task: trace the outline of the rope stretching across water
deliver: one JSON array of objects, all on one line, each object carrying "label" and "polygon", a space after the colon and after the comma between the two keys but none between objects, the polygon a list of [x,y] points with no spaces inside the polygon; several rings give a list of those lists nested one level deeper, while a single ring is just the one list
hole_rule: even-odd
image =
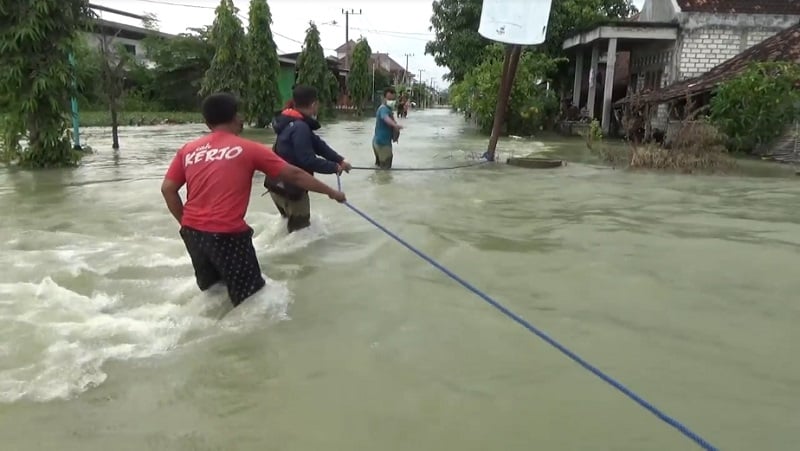
[{"label": "rope stretching across water", "polygon": [[377,167],[357,166],[353,166],[351,170],[362,170],[385,171],[433,171],[450,170],[473,167],[482,165],[488,163],[488,161],[478,161],[478,162],[446,167],[434,167],[412,168],[381,168]]},{"label": "rope stretching across water", "polygon": [[[344,202],[344,205],[396,241],[446,275],[520,325],[552,346],[588,371],[613,387],[666,423],[674,428],[706,451],[717,451],[718,449],[677,420],[671,417],[621,383],[594,366],[541,330],[456,274],[400,237],[348,202]],[[337,175],[337,184],[341,192],[341,177]]]}]

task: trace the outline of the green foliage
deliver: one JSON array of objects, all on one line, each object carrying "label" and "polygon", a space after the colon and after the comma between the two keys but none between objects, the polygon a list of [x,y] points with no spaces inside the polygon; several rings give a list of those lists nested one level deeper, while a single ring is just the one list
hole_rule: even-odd
[{"label": "green foliage", "polygon": [[339,80],[332,70],[327,70],[328,92],[326,109],[331,113],[335,107],[337,101],[341,92]]},{"label": "green foliage", "polygon": [[800,118],[800,93],[797,88],[800,84],[800,66],[793,63],[754,63],[741,75],[717,88],[711,101],[711,121],[727,138],[727,146],[731,151],[751,153],[763,146],[769,144],[782,135],[789,123]]},{"label": "green foliage", "polygon": [[[487,48],[492,42],[482,37],[478,32],[482,7],[482,0],[435,0],[433,4],[433,11],[430,30],[435,32],[435,40],[426,43],[425,54],[433,55],[436,63],[449,68],[450,72],[444,77],[449,81],[460,82],[472,68],[478,65],[485,59]],[[565,38],[574,31],[592,26],[604,21],[626,18],[637,11],[630,0],[553,0],[546,38],[543,48],[551,57],[563,56],[562,44]],[[554,67],[562,71],[567,70],[567,65]]]},{"label": "green foliage", "polygon": [[[521,56],[514,84],[512,88],[507,116],[508,133],[529,135],[549,126],[560,108],[557,94],[544,86],[546,74],[551,73],[560,60],[549,57],[543,53],[524,51]],[[487,48],[487,57],[483,62],[468,73],[463,81],[452,85],[449,93],[451,104],[455,107],[475,116],[482,131],[487,132],[491,131],[495,109],[497,104],[504,53],[503,46],[496,44]]]},{"label": "green foliage", "polygon": [[232,0],[222,0],[216,10],[216,17],[211,29],[209,38],[215,52],[209,69],[206,73],[200,92],[203,96],[218,92],[228,92],[241,98],[246,89],[247,71],[244,49],[245,35],[241,22],[237,15],[237,9]]},{"label": "green foliage", "polygon": [[277,50],[271,30],[272,19],[267,0],[250,0],[249,21],[247,40],[248,74],[249,72],[247,101],[248,109],[248,119],[255,124],[257,128],[264,128],[270,121],[275,112],[280,106],[280,95],[278,83],[280,67]]},{"label": "green foliage", "polygon": [[210,27],[189,29],[189,33],[184,33],[170,39],[158,37],[146,38],[145,43],[148,59],[154,63],[153,69],[148,70],[151,79],[142,78],[138,81],[145,83],[141,88],[144,98],[153,103],[155,108],[177,111],[195,111],[199,106],[200,98],[198,94],[215,53],[210,41]]},{"label": "green foliage", "polygon": [[320,41],[320,35],[316,26],[312,23],[310,23],[303,46],[302,51],[298,58],[297,65],[298,73],[296,83],[299,85],[304,85],[311,86],[317,89],[320,106],[320,116],[327,116],[332,112],[331,79],[332,73],[328,67]]},{"label": "green foliage", "polygon": [[562,44],[567,37],[578,30],[588,29],[601,23],[627,18],[639,11],[633,4],[632,0],[553,0],[543,49],[551,56],[563,56]]},{"label": "green foliage", "polygon": [[352,62],[348,79],[348,86],[351,103],[355,106],[360,114],[364,107],[366,102],[371,98],[372,85],[371,74],[371,69],[369,63],[372,51],[366,38],[360,38],[354,48],[352,58]]},{"label": "green foliage", "polygon": [[[8,113],[3,125],[4,139],[4,153],[8,160],[18,160],[23,167],[42,168],[69,166],[77,163],[79,156],[71,147],[69,132],[70,125],[69,100],[75,89],[73,83],[75,72],[69,60],[70,55],[79,36],[79,31],[86,26],[91,13],[88,0],[38,0],[34,3],[9,0],[0,0],[0,11],[3,15],[0,30],[0,102]],[[28,139],[25,148],[20,147],[21,139]]]},{"label": "green foliage", "polygon": [[478,30],[482,8],[482,0],[437,0],[433,2],[433,12],[430,30],[435,33],[435,39],[427,43],[425,47],[425,54],[433,56],[437,65],[447,67],[450,72],[445,75],[445,79],[457,82],[462,81],[468,72],[484,60],[484,51],[491,41],[479,35]]},{"label": "green foliage", "polygon": [[[602,23],[611,22],[630,17],[638,11],[631,0],[553,0],[545,40],[541,49],[553,58],[565,55],[562,47],[564,40],[572,34],[579,30],[586,30]],[[558,66],[552,76],[555,90],[572,90],[572,75],[575,66],[565,63]]]},{"label": "green foliage", "polygon": [[374,84],[375,90],[382,92],[385,88],[392,86],[392,80],[390,76],[387,72],[380,68],[376,68],[374,72]]}]

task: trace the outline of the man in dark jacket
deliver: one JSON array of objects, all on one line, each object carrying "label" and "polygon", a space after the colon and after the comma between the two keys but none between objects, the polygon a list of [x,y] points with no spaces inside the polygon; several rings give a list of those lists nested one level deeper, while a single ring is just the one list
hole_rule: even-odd
[{"label": "man in dark jacket", "polygon": [[[302,169],[309,173],[338,174],[351,171],[351,165],[313,132],[320,128],[320,124],[316,119],[319,106],[316,89],[308,86],[296,86],[293,91],[292,103],[273,120],[272,126],[277,135],[277,141],[272,150],[285,161]],[[288,229],[290,233],[310,226],[310,201],[307,191],[294,185],[267,178],[265,185],[281,215],[288,219]]]}]

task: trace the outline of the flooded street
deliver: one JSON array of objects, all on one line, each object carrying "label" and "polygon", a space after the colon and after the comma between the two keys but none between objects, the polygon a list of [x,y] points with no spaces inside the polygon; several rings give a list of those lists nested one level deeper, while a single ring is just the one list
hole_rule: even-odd
[{"label": "flooded street", "polygon": [[[202,126],[123,128],[120,153],[112,153],[106,131],[86,130],[84,140],[97,150],[79,169],[30,173],[0,170],[0,416],[3,450],[278,450],[282,451],[681,450],[697,449],[685,437],[425,263],[352,212],[322,196],[312,195],[312,228],[290,236],[257,177],[248,216],[268,285],[261,294],[230,314],[225,291],[199,293],[183,243],[158,191],[163,173],[179,145],[204,131]],[[503,154],[552,153],[571,159],[569,166],[553,170],[528,170],[500,164],[440,172],[353,172],[342,179],[350,202],[720,448],[727,450],[796,450],[800,441],[800,277],[800,183],[792,177],[691,176],[632,173],[607,169],[586,158],[580,141],[547,143],[513,139],[500,141]],[[461,117],[442,110],[411,113],[395,151],[395,167],[454,166],[483,151],[488,140],[467,130]],[[323,137],[356,166],[369,166],[374,161],[370,145],[373,119],[325,126]]]}]

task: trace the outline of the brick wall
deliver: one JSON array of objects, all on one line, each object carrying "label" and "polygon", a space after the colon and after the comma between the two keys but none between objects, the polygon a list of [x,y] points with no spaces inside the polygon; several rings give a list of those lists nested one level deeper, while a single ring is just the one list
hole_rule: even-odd
[{"label": "brick wall", "polygon": [[682,13],[678,20],[681,28],[678,47],[676,81],[694,77],[707,72],[712,68],[782,30],[797,23],[800,16],[757,14],[726,14]]},{"label": "brick wall", "polygon": [[679,57],[679,72],[682,79],[691,78],[706,73],[714,67],[744,51],[742,43],[746,30],[726,27],[704,27],[682,32],[682,44]]}]

